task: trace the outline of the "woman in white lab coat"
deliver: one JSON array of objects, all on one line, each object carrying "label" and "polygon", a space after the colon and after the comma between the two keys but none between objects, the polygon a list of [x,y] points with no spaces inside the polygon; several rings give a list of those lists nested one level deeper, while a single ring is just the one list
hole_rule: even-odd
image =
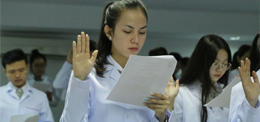
[{"label": "woman in white lab coat", "polygon": [[178,94],[174,102],[174,106],[170,106],[169,110],[173,109],[171,119],[170,117],[170,122],[228,122],[228,114],[229,110],[225,108],[217,107],[206,107],[202,106],[217,96],[227,84],[229,72],[228,71],[231,65],[231,54],[230,49],[228,45],[224,39],[219,36],[215,35],[204,35],[199,41],[194,51],[191,56],[189,63],[183,76],[180,80],[180,89]]},{"label": "woman in white lab coat", "polygon": [[[96,49],[90,57],[89,51],[89,36],[83,32],[77,37],[77,44],[73,41],[73,70],[70,79],[66,97],[65,106],[60,121],[63,122],[156,122],[161,121],[159,122],[167,121],[166,112],[169,105],[169,101],[167,97],[159,92],[151,95],[158,98],[144,98],[143,102],[148,101],[144,104],[148,107],[141,107],[123,103],[115,102],[106,99],[109,94],[117,82],[121,72],[123,69],[130,55],[137,55],[141,49],[146,39],[147,25],[148,18],[146,8],[140,0],[117,0],[106,5],[103,14],[102,25],[101,27],[99,41],[97,46],[98,52]],[[167,88],[170,89],[174,89],[175,87],[172,81],[171,81]]]},{"label": "woman in white lab coat", "polygon": [[237,68],[239,65],[240,67],[240,61],[243,60],[244,60],[250,56],[251,46],[249,45],[243,45],[239,47],[238,51],[234,54],[232,62],[231,71],[229,75],[228,81],[228,85],[234,78],[239,76],[239,72]]},{"label": "woman in white lab coat", "polygon": [[[37,49],[33,50],[32,49],[32,54],[31,54],[29,62],[30,66],[31,72],[28,76],[27,78],[27,82],[33,87],[36,87],[36,89],[41,90],[46,93],[47,96],[51,107],[53,107],[57,106],[59,100],[58,93],[52,86],[53,80],[53,79],[45,75],[45,71],[47,63],[46,56],[40,53],[39,53]],[[40,85],[36,85],[36,81],[38,84]],[[46,88],[42,88],[45,87],[46,85]]]},{"label": "woman in white lab coat", "polygon": [[[242,82],[238,83],[237,85],[232,88],[231,98],[230,105],[229,122],[260,122],[260,92],[260,86],[259,82],[260,74],[260,34],[257,34],[253,41],[250,59],[251,59],[251,69],[250,66],[250,62],[247,58],[246,61],[241,61],[241,67],[238,68]],[[252,78],[250,78],[250,71],[252,74]]]}]

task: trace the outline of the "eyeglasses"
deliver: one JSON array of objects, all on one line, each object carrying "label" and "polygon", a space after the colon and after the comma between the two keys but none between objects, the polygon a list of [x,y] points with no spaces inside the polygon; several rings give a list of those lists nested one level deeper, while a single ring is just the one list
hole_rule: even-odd
[{"label": "eyeglasses", "polygon": [[227,70],[231,67],[231,63],[223,63],[217,62],[212,64],[212,68],[215,70],[221,67],[223,70]]}]

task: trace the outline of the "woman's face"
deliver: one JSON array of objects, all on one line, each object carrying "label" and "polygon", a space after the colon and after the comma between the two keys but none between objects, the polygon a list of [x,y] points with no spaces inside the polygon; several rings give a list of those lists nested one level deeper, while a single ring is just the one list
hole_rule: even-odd
[{"label": "woman's face", "polygon": [[42,77],[42,76],[45,72],[46,64],[44,60],[42,59],[44,58],[38,58],[33,61],[35,62],[33,62],[31,67],[32,71],[32,72],[35,76],[36,77]]},{"label": "woman's face", "polygon": [[122,12],[121,16],[118,21],[112,34],[112,46],[111,48],[112,56],[118,58],[129,58],[130,55],[137,55],[142,48],[146,38],[147,32],[146,34],[147,26],[147,20],[145,16],[141,10],[137,9],[132,9],[134,10],[126,10]]},{"label": "woman's face", "polygon": [[228,54],[226,50],[222,49],[220,50],[219,50],[216,58],[215,61],[214,60],[212,67],[211,65],[209,72],[210,70],[210,76],[211,80],[213,83],[218,81],[224,74],[226,72],[227,68],[226,66],[227,66],[229,62],[228,61]]}]

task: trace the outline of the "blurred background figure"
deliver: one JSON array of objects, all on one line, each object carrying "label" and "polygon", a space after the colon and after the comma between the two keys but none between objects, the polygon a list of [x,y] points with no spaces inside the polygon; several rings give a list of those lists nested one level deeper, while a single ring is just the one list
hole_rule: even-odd
[{"label": "blurred background figure", "polygon": [[53,82],[53,79],[45,75],[45,72],[47,64],[47,60],[45,56],[46,55],[41,54],[37,49],[33,49],[35,50],[32,50],[32,54],[31,54],[29,62],[31,71],[27,78],[27,82],[33,87],[46,93],[51,107],[53,107],[57,106],[59,100],[58,93],[52,86]]},{"label": "blurred background figure", "polygon": [[175,80],[182,78],[181,77],[182,72],[181,67],[181,62],[182,58],[180,54],[176,52],[172,52],[170,53],[169,54],[169,55],[173,55],[178,62],[175,70],[173,74],[174,81]]},{"label": "blurred background figure", "polygon": [[251,46],[249,45],[243,45],[239,47],[238,51],[235,52],[233,56],[231,71],[229,75],[228,83],[230,83],[234,78],[239,76],[239,72],[237,68],[241,65],[240,64],[241,60],[244,60],[244,62],[246,58],[249,58],[251,49]]},{"label": "blurred background figure", "polygon": [[0,87],[0,121],[3,122],[9,122],[12,117],[12,116],[21,115],[34,114],[39,115],[39,117],[38,122],[53,122],[53,118],[51,110],[49,105],[48,100],[44,92],[43,92],[31,87],[26,79],[29,71],[28,61],[27,57],[24,52],[20,49],[15,49],[7,52],[2,58],[2,60],[3,70],[9,82],[5,85]]},{"label": "blurred background figure", "polygon": [[164,55],[168,55],[168,54],[167,50],[163,47],[158,47],[151,49],[149,52],[149,56],[155,56]]},{"label": "blurred background figure", "polygon": [[[68,52],[67,59],[62,66],[62,67],[59,71],[55,78],[53,83],[53,87],[57,89],[63,89],[62,91],[61,100],[64,101],[65,101],[66,93],[67,89],[70,76],[72,69],[72,55],[73,57],[72,49]],[[92,40],[90,40],[90,54],[92,54],[95,49],[96,51],[96,42]]]}]

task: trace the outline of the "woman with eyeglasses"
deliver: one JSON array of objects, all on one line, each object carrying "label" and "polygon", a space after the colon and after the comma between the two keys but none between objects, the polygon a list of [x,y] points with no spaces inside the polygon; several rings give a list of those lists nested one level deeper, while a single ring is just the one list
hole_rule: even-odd
[{"label": "woman with eyeglasses", "polygon": [[[232,88],[230,107],[229,122],[260,122],[260,86],[259,82],[260,74],[260,34],[257,34],[253,41],[250,59],[251,59],[251,63],[250,61],[249,59],[246,59],[246,61],[241,61],[241,67],[238,68],[242,82],[238,83],[237,85]],[[250,73],[252,73],[252,77],[250,77]],[[250,69],[250,64],[251,64],[251,68]]]},{"label": "woman with eyeglasses", "polygon": [[203,106],[222,92],[222,90],[227,84],[229,72],[228,71],[231,65],[231,52],[229,47],[225,40],[219,36],[215,35],[204,35],[199,41],[194,51],[191,56],[190,60],[182,78],[180,80],[180,87],[179,92],[177,96],[166,96],[175,98],[174,102],[171,103],[169,109],[172,113],[171,117],[170,122],[227,122],[229,110],[227,108],[215,107],[207,107]]}]

